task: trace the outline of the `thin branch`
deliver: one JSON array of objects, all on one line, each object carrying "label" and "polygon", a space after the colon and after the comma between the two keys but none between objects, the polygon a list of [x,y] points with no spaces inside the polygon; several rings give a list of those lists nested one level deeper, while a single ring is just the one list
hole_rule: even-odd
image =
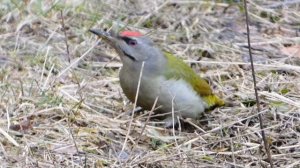
[{"label": "thin branch", "polygon": [[98,41],[84,53],[78,58],[75,60],[67,67],[63,70],[57,75],[56,79],[60,78],[61,76],[74,66],[78,64],[77,63],[83,59],[98,43],[100,40],[96,40]]},{"label": "thin branch", "polygon": [[61,9],[60,13],[61,11],[61,19],[62,31],[64,32],[65,40],[64,39],[66,46],[66,51],[69,64],[71,61],[70,54],[69,50],[68,39],[66,31],[66,26],[65,28],[64,19],[63,12]]},{"label": "thin branch", "polygon": [[125,149],[125,147],[127,143],[131,130],[132,124],[134,117],[135,111],[137,104],[138,97],[141,83],[141,80],[143,72],[145,62],[142,62],[142,64],[140,72],[139,79],[137,87],[137,90],[135,98],[134,106],[132,111],[131,118],[128,128],[126,136],[123,144],[122,149],[120,152],[119,159],[120,157],[120,156],[123,152]]},{"label": "thin branch", "polygon": [[145,123],[144,122],[144,126],[142,128],[140,135],[137,140],[136,143],[136,145],[133,145],[130,150],[131,152],[128,158],[130,158],[132,154],[132,152],[139,143],[146,128],[146,127],[150,120],[151,116],[153,113],[155,109],[158,99],[158,98],[157,96],[153,104],[151,111],[149,111],[149,113]]},{"label": "thin branch", "polygon": [[140,19],[139,19],[135,25],[136,26],[141,26],[141,24],[142,24],[152,16],[159,12],[159,11],[167,5],[168,5],[170,1],[168,0],[166,1],[159,6],[154,10],[144,17],[143,17]]},{"label": "thin branch", "polygon": [[[80,152],[77,144],[73,133],[71,127],[70,118],[68,114],[64,111],[64,107],[63,109],[61,105],[60,107],[60,109],[66,116],[67,120],[67,124],[70,136],[71,137],[74,144],[74,146],[78,155],[79,155],[79,159],[81,164],[83,164],[82,160],[80,156]],[[82,104],[81,103],[80,101],[77,105],[76,103],[76,107],[78,104]],[[78,109],[79,108],[75,109],[78,110]]]},{"label": "thin branch", "polygon": [[[146,127],[149,122],[151,116],[154,112],[158,99],[158,98],[157,96],[153,104],[151,111],[149,113],[145,123],[143,127],[142,128],[139,138],[137,140],[136,144],[138,144],[141,139],[141,138]],[[131,150],[132,152],[133,147]]]},{"label": "thin branch", "polygon": [[249,24],[249,20],[247,6],[247,0],[244,0],[244,5],[246,18],[247,36],[247,40],[249,48],[249,53],[251,65],[252,75],[254,87],[255,94],[257,107],[257,111],[259,119],[261,133],[264,144],[265,149],[267,154],[269,163],[271,168],[275,167],[273,165],[273,163],[272,158],[269,145],[267,140],[266,137],[264,130],[264,124],[263,126],[262,116],[260,112],[261,111],[259,98],[256,84],[256,80],[255,71],[254,67],[252,54],[251,49],[250,35]]}]

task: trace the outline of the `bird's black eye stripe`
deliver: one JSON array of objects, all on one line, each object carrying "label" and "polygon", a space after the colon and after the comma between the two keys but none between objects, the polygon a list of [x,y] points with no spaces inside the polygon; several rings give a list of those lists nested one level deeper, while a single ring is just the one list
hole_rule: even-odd
[{"label": "bird's black eye stripe", "polygon": [[133,45],[137,44],[137,41],[134,39],[132,39],[128,37],[121,37],[121,39],[125,41],[128,45]]},{"label": "bird's black eye stripe", "polygon": [[124,51],[123,50],[124,55],[125,55],[129,58],[134,61],[136,61],[136,59],[135,58]]}]

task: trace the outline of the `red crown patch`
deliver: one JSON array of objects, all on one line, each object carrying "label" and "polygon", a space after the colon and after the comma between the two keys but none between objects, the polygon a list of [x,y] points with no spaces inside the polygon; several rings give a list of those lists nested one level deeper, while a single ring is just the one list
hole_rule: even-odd
[{"label": "red crown patch", "polygon": [[120,33],[120,36],[135,37],[143,36],[140,32],[134,31],[124,31]]}]

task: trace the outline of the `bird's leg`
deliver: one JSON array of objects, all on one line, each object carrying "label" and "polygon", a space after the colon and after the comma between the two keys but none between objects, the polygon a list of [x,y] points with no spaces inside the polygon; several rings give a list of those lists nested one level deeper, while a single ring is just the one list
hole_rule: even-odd
[{"label": "bird's leg", "polygon": [[173,124],[175,128],[177,127],[179,123],[178,124],[178,119],[177,118],[179,117],[175,116],[174,117],[174,121],[172,115],[169,116],[163,120],[165,124],[165,128],[169,128],[167,129],[173,128]]},{"label": "bird's leg", "polygon": [[143,112],[145,110],[141,107],[136,107],[134,111],[129,111],[125,112],[130,116],[132,115],[133,112],[134,114]]}]

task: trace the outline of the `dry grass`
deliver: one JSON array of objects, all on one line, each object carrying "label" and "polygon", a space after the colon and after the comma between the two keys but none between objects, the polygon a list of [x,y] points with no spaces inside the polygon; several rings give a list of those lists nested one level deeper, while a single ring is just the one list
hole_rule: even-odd
[{"label": "dry grass", "polygon": [[[1,25],[0,30],[0,153],[1,167],[222,167],[267,167],[266,155],[263,149],[254,99],[253,85],[249,65],[245,31],[246,33],[242,4],[225,1],[218,1],[214,3],[207,1],[156,0],[148,1],[73,0],[57,1],[28,0],[24,1],[2,0],[0,8]],[[113,23],[146,33],[161,46],[188,61],[197,73],[209,80],[215,92],[233,105],[232,107],[223,107],[206,114],[204,120],[190,129],[182,128],[175,132],[155,125],[155,121],[150,120],[147,124],[148,113],[134,116],[133,121],[126,111],[131,111],[133,107],[123,94],[118,82],[118,71],[121,65],[119,60],[112,50],[102,43],[98,46],[94,35],[88,32],[89,27],[110,28]],[[261,99],[262,113],[275,167],[300,167],[300,55],[298,50],[291,54],[291,49],[299,49],[300,2],[295,1],[260,1],[250,0],[249,7],[251,22],[251,38],[256,65],[259,94]],[[62,24],[61,10],[63,14],[64,24]],[[127,135],[130,122],[132,128]],[[122,150],[126,138],[127,142]]]}]

